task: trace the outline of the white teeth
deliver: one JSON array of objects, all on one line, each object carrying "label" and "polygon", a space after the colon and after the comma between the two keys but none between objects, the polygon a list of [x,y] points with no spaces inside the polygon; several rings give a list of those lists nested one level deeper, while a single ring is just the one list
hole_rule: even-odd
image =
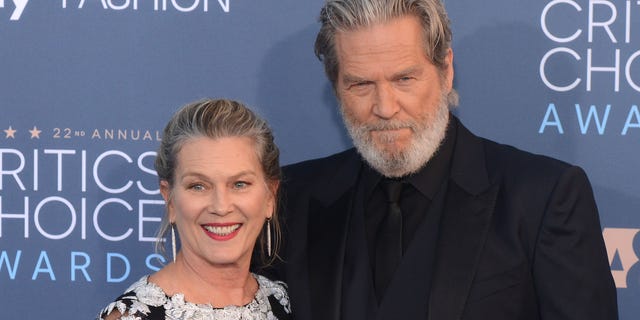
[{"label": "white teeth", "polygon": [[236,225],[222,226],[211,226],[207,225],[203,227],[210,232],[220,236],[225,236],[233,232],[239,228],[241,224],[234,224]]}]

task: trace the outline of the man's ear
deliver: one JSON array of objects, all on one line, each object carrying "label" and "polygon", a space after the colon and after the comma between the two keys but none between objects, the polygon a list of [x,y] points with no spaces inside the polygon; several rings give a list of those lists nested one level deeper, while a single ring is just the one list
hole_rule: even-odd
[{"label": "man's ear", "polygon": [[449,92],[453,87],[454,70],[453,63],[453,49],[449,48],[444,62],[446,67],[445,72],[446,77],[445,82],[445,86]]}]

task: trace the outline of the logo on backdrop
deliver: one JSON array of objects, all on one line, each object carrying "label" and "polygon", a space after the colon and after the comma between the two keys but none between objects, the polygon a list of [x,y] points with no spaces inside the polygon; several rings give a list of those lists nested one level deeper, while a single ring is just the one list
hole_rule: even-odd
[{"label": "logo on backdrop", "polygon": [[[164,213],[164,202],[159,196],[157,176],[153,166],[158,142],[162,137],[159,130],[93,128],[89,130],[70,128],[21,127],[8,125],[0,129],[0,243],[11,243],[10,250],[6,246],[0,247],[0,277],[12,280],[55,281],[92,281],[104,279],[109,283],[126,281],[134,269],[138,267],[153,271],[158,270],[165,260],[160,254],[150,253],[142,264],[135,261],[119,250],[126,250],[134,243],[144,244],[141,248],[152,250],[151,242],[157,241],[155,234]],[[96,274],[96,270],[104,270],[105,274]],[[113,245],[123,241],[128,245]],[[96,268],[96,264],[101,264],[102,269]],[[96,247],[105,249],[96,251]]]},{"label": "logo on backdrop", "polygon": [[[539,134],[565,134],[565,127],[576,127],[582,135],[593,134],[597,135],[612,134],[623,136],[636,132],[640,133],[640,111],[636,100],[640,92],[640,13],[640,0],[550,0],[542,9],[540,16],[540,28],[545,38],[552,45],[541,55],[539,67],[539,79],[557,101],[548,101],[541,112]],[[617,288],[638,288],[640,273],[640,244],[640,229],[628,228],[604,228],[603,235],[613,278]]]},{"label": "logo on backdrop", "polygon": [[[640,0],[627,0],[623,1],[601,0],[576,1],[571,0],[555,0],[547,2],[540,15],[540,26],[544,36],[554,45],[541,58],[539,68],[539,76],[544,85],[556,96],[567,94],[572,97],[589,96],[594,93],[601,97],[621,97],[625,95],[637,97],[640,92],[640,52],[637,48],[640,43]],[[539,133],[565,134],[563,123],[577,119],[581,135],[613,133],[624,136],[640,128],[640,112],[636,102],[621,102],[621,98],[617,101],[595,101],[591,102],[577,101],[572,105],[562,102],[552,101],[548,103],[539,128]],[[620,124],[607,126],[612,112],[626,119]]]},{"label": "logo on backdrop", "polygon": [[[230,10],[230,0],[158,0],[149,1],[143,0],[144,4],[138,5],[139,0],[59,0],[60,8],[65,10],[74,9],[84,9],[87,2],[91,3],[86,6],[91,7],[94,3],[98,3],[104,10],[114,10],[119,11],[123,10],[164,12],[168,11],[191,12],[208,12],[211,6],[216,6],[215,1],[221,10],[227,14]],[[31,5],[29,0],[0,0],[0,9],[11,10],[10,21],[16,21],[21,19],[27,5]],[[33,5],[45,3],[43,2],[37,2],[33,1]]]},{"label": "logo on backdrop", "polygon": [[[10,17],[10,20],[19,20],[29,0],[7,0],[7,2],[12,2],[14,6],[13,10]],[[5,8],[5,0],[0,0],[0,9]]]},{"label": "logo on backdrop", "polygon": [[[640,268],[638,253],[634,248],[634,240],[640,233],[640,229],[624,228],[605,228],[603,231],[603,238],[604,238],[612,274],[617,288],[637,287],[639,285],[638,280],[638,268]],[[628,276],[632,269],[635,270],[635,280],[630,280]]]}]

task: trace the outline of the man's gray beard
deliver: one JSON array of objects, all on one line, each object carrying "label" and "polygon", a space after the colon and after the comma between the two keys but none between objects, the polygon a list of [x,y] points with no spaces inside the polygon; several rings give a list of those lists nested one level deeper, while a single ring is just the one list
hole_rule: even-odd
[{"label": "man's gray beard", "polygon": [[[384,176],[394,178],[406,176],[416,172],[426,165],[436,152],[444,139],[449,118],[449,110],[445,93],[440,100],[436,112],[433,116],[428,115],[418,121],[412,120],[401,121],[397,120],[381,120],[373,124],[357,124],[349,114],[344,111],[344,107],[340,108],[345,125],[357,150],[368,164]],[[371,130],[390,130],[410,127],[414,135],[409,144],[403,151],[393,152],[377,149],[371,135]],[[388,136],[388,142],[392,142],[394,137]]]}]

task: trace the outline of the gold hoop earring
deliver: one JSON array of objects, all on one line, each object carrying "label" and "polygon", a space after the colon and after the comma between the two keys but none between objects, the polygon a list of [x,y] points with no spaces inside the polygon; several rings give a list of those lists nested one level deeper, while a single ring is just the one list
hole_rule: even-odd
[{"label": "gold hoop earring", "polygon": [[172,250],[172,254],[173,262],[177,261],[176,260],[176,246],[175,227],[175,223],[171,223],[171,232]]}]

